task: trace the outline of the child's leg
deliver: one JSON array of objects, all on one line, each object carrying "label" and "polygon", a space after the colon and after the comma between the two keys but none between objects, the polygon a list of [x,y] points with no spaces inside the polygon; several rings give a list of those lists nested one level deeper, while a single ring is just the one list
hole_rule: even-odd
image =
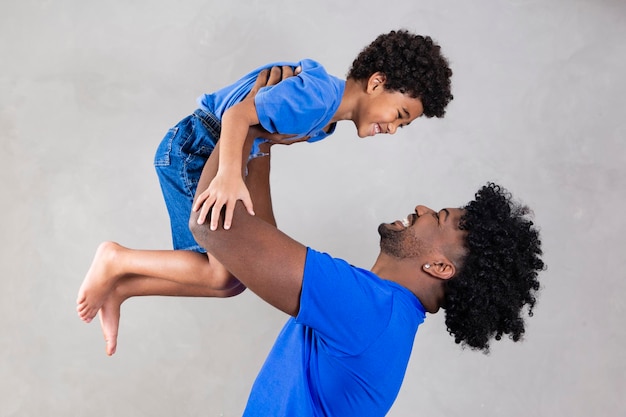
[{"label": "child's leg", "polygon": [[[111,356],[116,350],[121,304],[130,297],[149,295],[202,297],[229,297],[237,295],[245,290],[244,286],[223,268],[219,262],[203,254],[189,251],[158,251],[132,250],[112,242],[105,242],[99,247],[91,267],[79,292],[78,309],[79,315],[86,321],[90,321],[99,309],[101,326],[106,343],[106,353]],[[255,202],[257,215],[270,223],[275,224],[269,189],[269,158],[252,160],[250,164],[264,164],[267,172],[263,175],[250,175],[245,179]]]},{"label": "child's leg", "polygon": [[[94,318],[111,291],[120,280],[130,277],[140,277],[146,279],[155,279],[175,282],[178,286],[170,286],[157,282],[154,288],[144,286],[135,295],[131,293],[127,296],[146,295],[161,295],[168,296],[187,295],[218,296],[238,286],[238,282],[216,261],[211,259],[205,254],[191,251],[163,250],[137,250],[126,248],[114,242],[105,242],[99,246],[91,266],[79,290],[77,302],[77,309],[79,316],[88,323]],[[186,291],[185,286],[193,287]],[[175,288],[177,292],[169,290]]]},{"label": "child's leg", "polygon": [[[188,250],[133,250],[112,242],[104,242],[98,249],[91,266],[79,290],[77,301],[77,311],[82,320],[90,322],[101,308],[109,293],[119,280],[131,276],[135,276],[172,281],[181,285],[203,286],[210,290],[217,290],[216,295],[240,285],[238,280],[234,277],[215,259],[211,255]],[[204,191],[216,173],[219,160],[219,144],[202,168],[197,188]],[[160,292],[156,286],[155,289],[146,291],[152,295],[179,295]],[[261,209],[261,216],[268,221],[273,221],[273,214],[268,218],[267,209]],[[245,148],[246,159],[252,145],[252,137],[247,142]],[[180,226],[179,235],[192,235],[188,229]],[[170,217],[180,216],[173,207],[170,211]],[[187,241],[195,243],[192,237],[188,237]],[[259,206],[267,204],[264,200]],[[130,295],[143,295],[139,293]],[[180,219],[176,223],[181,224]]]},{"label": "child's leg", "polygon": [[117,344],[117,340],[120,316],[120,308],[122,303],[129,298],[134,296],[157,295],[183,296],[198,297],[228,297],[237,295],[246,289],[243,285],[236,286],[228,290],[215,290],[205,286],[197,285],[183,284],[166,280],[137,276],[130,276],[118,280],[106,297],[99,311],[100,322],[103,334],[106,344],[106,351],[107,355],[111,355],[115,353]]},{"label": "child's leg", "polygon": [[[155,157],[155,164],[170,217],[174,247],[190,250],[158,251],[132,250],[111,242],[103,243],[98,249],[91,266],[79,290],[77,301],[77,309],[79,316],[88,323],[93,319],[118,280],[130,276],[136,276],[169,280],[185,285],[202,285],[215,290],[227,290],[239,283],[222,266],[209,255],[202,253],[202,249],[195,241],[188,226],[193,197],[197,189],[195,183],[204,190],[217,172],[219,157],[218,147],[212,148],[215,139],[219,134],[218,121],[212,119],[210,114],[200,112],[184,119],[168,132],[157,149]],[[160,293],[155,289],[152,294],[171,295],[166,293]],[[191,142],[195,147],[189,148]]]}]

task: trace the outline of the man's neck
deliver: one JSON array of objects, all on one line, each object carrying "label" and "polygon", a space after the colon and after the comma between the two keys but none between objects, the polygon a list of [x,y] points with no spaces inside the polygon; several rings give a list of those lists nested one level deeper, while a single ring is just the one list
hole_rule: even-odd
[{"label": "man's neck", "polygon": [[414,259],[410,260],[406,260],[395,258],[385,254],[381,253],[370,270],[382,279],[394,282],[406,288],[414,294],[429,313],[437,313],[443,302],[444,296],[443,281],[432,277],[422,272],[421,266]]}]

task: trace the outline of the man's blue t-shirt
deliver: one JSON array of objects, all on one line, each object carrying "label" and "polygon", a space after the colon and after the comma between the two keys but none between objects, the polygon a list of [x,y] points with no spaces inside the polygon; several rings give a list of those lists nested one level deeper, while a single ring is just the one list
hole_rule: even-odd
[{"label": "man's blue t-shirt", "polygon": [[236,82],[213,93],[204,95],[198,98],[198,103],[201,108],[212,113],[221,120],[225,111],[245,98],[253,86],[260,71],[275,66],[301,67],[303,71],[297,76],[288,78],[273,86],[263,87],[254,98],[258,117],[262,127],[271,133],[293,134],[295,139],[309,136],[308,142],[314,142],[323,139],[334,132],[334,124],[326,129],[339,107],[345,87],[345,81],[327,73],[323,66],[314,60],[305,59],[299,62],[276,62],[257,68]]},{"label": "man's blue t-shirt", "polygon": [[372,272],[352,266],[340,259],[308,249],[305,266],[299,314],[288,321],[278,337],[254,384],[243,417],[296,416],[300,417],[315,416],[365,417],[385,416],[396,398],[405,374],[417,329],[425,317],[425,310],[417,298],[404,287],[380,278]]}]

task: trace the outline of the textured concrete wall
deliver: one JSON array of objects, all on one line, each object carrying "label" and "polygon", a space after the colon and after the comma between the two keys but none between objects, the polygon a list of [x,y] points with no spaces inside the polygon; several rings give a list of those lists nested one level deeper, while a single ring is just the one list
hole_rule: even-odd
[{"label": "textured concrete wall", "polygon": [[315,145],[301,144],[274,150],[272,186],[279,227],[299,241],[364,267],[372,266],[377,250],[377,224],[405,216],[418,202],[437,208],[464,204],[488,180],[498,181],[533,208],[542,233],[548,270],[542,274],[543,290],[524,343],[496,342],[489,357],[457,347],[445,331],[442,314],[429,317],[417,335],[413,358],[391,416],[623,416],[626,367],[624,319],[625,267],[626,124],[623,116],[626,91],[626,3],[616,0],[337,1],[167,1],[5,0],[0,3],[0,168],[2,208],[0,242],[0,416],[240,416],[251,384],[285,317],[248,293],[230,300],[155,298],[132,299],[123,305],[118,354],[106,358],[98,324],[85,325],[74,314],[76,293],[99,241],[114,240],[135,248],[170,248],[168,219],[151,163],[155,147],[169,127],[194,109],[196,96],[227,84],[254,67],[272,60],[310,57],[323,62],[331,73],[344,77],[355,55],[378,34],[398,27],[429,35],[439,41],[454,70],[454,99],[444,120],[419,120],[393,137],[358,139],[351,124],[341,125],[333,138]]}]

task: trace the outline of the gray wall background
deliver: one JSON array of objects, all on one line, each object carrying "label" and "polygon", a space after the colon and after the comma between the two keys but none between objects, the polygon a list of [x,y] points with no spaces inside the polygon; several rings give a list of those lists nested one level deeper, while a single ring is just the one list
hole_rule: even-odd
[{"label": "gray wall background", "polygon": [[240,416],[253,380],[285,318],[249,293],[229,300],[157,298],[132,299],[123,305],[118,354],[106,358],[98,323],[84,324],[74,314],[76,293],[99,242],[112,239],[133,248],[170,248],[168,219],[152,164],[153,151],[168,128],[194,109],[196,96],[231,82],[254,67],[272,60],[310,57],[323,62],[330,72],[343,77],[357,53],[380,33],[399,27],[430,35],[441,44],[454,69],[454,99],[444,120],[419,120],[395,136],[360,140],[348,122],[327,142],[276,148],[273,165],[273,193],[279,226],[299,241],[364,267],[371,267],[378,250],[376,228],[380,222],[401,218],[420,202],[436,208],[462,205],[488,180],[498,181],[534,209],[543,237],[547,269],[535,316],[529,320],[525,343],[496,342],[490,356],[460,349],[446,333],[442,314],[429,317],[418,334],[403,388],[389,416],[626,416],[625,259],[626,124],[624,118],[626,87],[626,3],[618,0],[330,1],[169,1],[3,0],[0,4],[0,177],[2,181],[0,276],[0,416]]}]

